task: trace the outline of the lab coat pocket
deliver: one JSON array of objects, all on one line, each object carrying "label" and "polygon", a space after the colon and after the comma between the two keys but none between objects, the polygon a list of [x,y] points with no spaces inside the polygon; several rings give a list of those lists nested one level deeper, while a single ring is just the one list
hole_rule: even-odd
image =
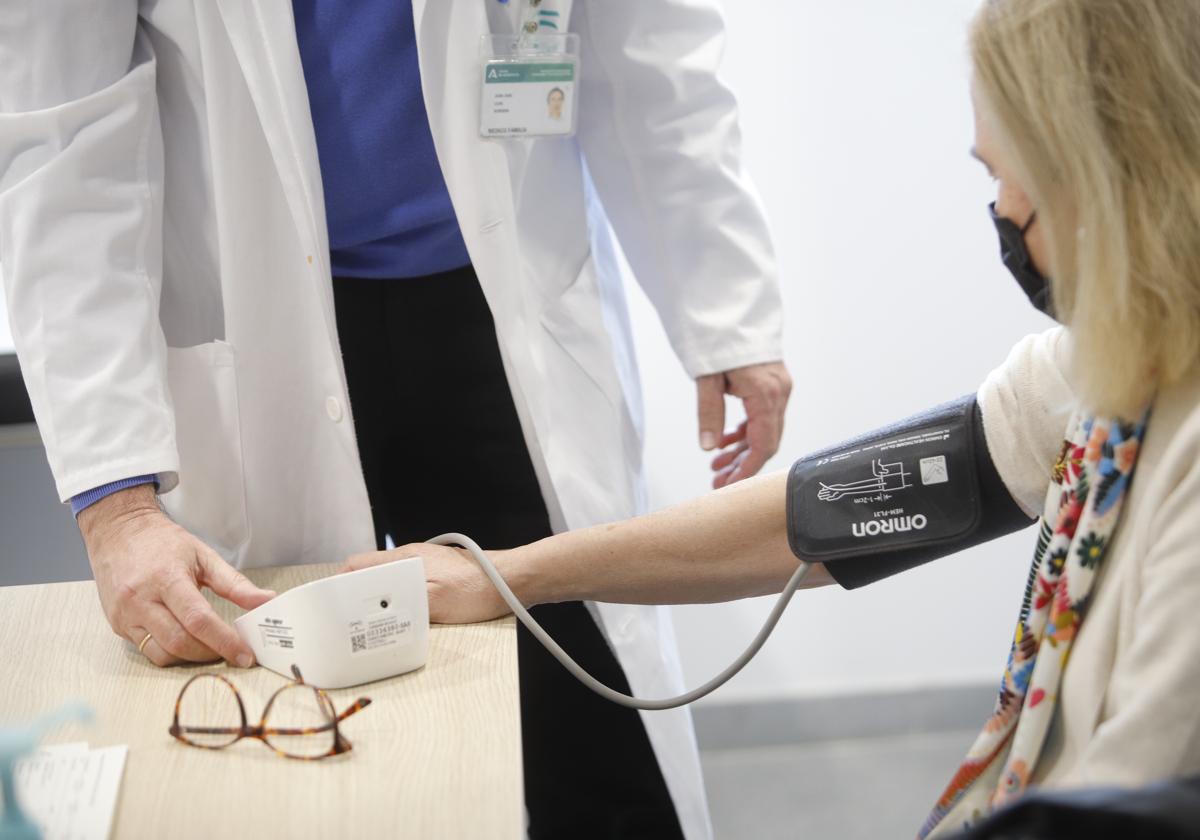
[{"label": "lab coat pocket", "polygon": [[613,350],[610,337],[604,324],[602,306],[593,262],[589,257],[584,263],[574,282],[544,310],[541,316],[542,325],[556,343],[594,383],[612,406],[619,406],[622,401],[621,386],[613,359]]},{"label": "lab coat pocket", "polygon": [[246,505],[237,385],[236,356],[233,346],[222,340],[185,348],[168,348],[169,382],[176,424],[176,436],[180,461],[178,487],[161,497],[164,508],[180,524],[205,542],[234,565],[239,565],[250,534]]}]

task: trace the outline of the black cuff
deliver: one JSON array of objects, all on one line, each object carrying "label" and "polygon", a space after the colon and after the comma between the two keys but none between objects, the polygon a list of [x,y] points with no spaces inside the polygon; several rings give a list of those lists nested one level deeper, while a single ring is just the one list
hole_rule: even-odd
[{"label": "black cuff", "polygon": [[[1016,504],[990,458],[979,406],[973,394],[802,460],[793,466],[788,483],[788,536],[795,554],[805,560],[824,563],[831,576],[846,589],[854,589],[939,558],[1025,528],[1033,521]],[[817,498],[817,487],[825,498],[848,487],[860,494],[861,507],[848,507],[845,496],[836,496],[840,511]],[[847,472],[850,478],[875,475],[883,490],[866,498],[858,488],[864,481],[846,482]],[[954,480],[926,481],[926,462],[939,462]],[[868,525],[855,524],[853,535],[847,523],[858,512]]]}]

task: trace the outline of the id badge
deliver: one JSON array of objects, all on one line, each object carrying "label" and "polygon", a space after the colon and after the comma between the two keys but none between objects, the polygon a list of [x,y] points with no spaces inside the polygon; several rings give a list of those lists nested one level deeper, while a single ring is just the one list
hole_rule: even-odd
[{"label": "id badge", "polygon": [[573,33],[537,34],[519,35],[485,35],[481,40],[482,60],[480,134],[487,138],[569,137],[575,134],[578,114],[577,89],[579,62],[579,36]]}]

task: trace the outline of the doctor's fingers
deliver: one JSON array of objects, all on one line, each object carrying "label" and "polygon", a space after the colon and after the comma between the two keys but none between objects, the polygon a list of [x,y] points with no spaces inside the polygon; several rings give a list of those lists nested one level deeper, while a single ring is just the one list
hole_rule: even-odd
[{"label": "doctor's fingers", "polygon": [[728,447],[732,444],[744,441],[747,433],[747,424],[744,419],[734,430],[724,433],[718,442],[718,447],[723,448]]},{"label": "doctor's fingers", "polygon": [[152,633],[140,625],[132,625],[124,634],[118,634],[127,639],[135,648],[140,648],[140,654],[157,667],[166,667],[178,664],[181,660],[167,653],[155,640]]},{"label": "doctor's fingers", "polygon": [[746,441],[749,447],[740,457],[735,469],[731,471],[726,483],[732,483],[757,474],[771,457],[778,451],[783,429],[783,410],[763,409],[753,405],[751,399],[746,399],[746,408],[748,420]]},{"label": "doctor's fingers", "polygon": [[715,448],[724,432],[726,379],[725,374],[719,373],[696,378],[700,446],[705,452]]},{"label": "doctor's fingers", "polygon": [[774,454],[782,434],[784,416],[794,384],[786,367],[782,362],[771,362],[728,371],[729,393],[743,400],[747,423],[747,437],[752,449],[767,451]]},{"label": "doctor's fingers", "polygon": [[726,444],[726,448],[712,460],[711,467],[713,471],[719,471],[723,470],[727,467],[743,452],[749,448],[749,443],[744,440],[739,440],[732,446]]},{"label": "doctor's fingers", "polygon": [[758,418],[752,418],[748,423],[747,441],[749,445],[748,455],[741,468],[741,478],[748,477],[756,474],[765,466],[766,462],[778,452],[783,432],[783,411],[781,406],[778,411],[769,412]]},{"label": "doctor's fingers", "polygon": [[210,662],[221,659],[217,653],[188,634],[170,611],[160,603],[147,603],[142,606],[141,614],[125,634],[131,643],[139,647],[149,634],[149,639],[140,651],[154,664],[163,667],[183,662]]},{"label": "doctor's fingers", "polygon": [[262,589],[254,584],[243,574],[231,566],[212,549],[197,539],[196,554],[199,565],[200,582],[210,588],[218,595],[246,610],[251,610],[276,597],[275,591]]},{"label": "doctor's fingers", "polygon": [[744,476],[740,471],[749,454],[748,444],[730,452],[732,456],[731,461],[715,473],[712,483],[713,489],[720,489],[735,482]]},{"label": "doctor's fingers", "polygon": [[250,667],[254,661],[252,652],[231,626],[222,620],[200,592],[194,580],[184,573],[170,579],[160,592],[163,604],[191,638],[205,646],[230,663],[243,667]]}]

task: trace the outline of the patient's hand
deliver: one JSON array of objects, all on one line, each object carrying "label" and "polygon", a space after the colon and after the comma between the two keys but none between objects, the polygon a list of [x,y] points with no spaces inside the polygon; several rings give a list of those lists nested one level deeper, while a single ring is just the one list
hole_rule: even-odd
[{"label": "patient's hand", "polygon": [[[388,551],[372,552],[351,556],[337,571],[346,572],[416,556],[423,558],[429,601],[430,619],[432,623],[455,624],[482,622],[509,614],[510,610],[476,562],[466,550],[426,543],[414,543]],[[507,552],[488,552],[488,556],[503,571],[502,559]]]}]

